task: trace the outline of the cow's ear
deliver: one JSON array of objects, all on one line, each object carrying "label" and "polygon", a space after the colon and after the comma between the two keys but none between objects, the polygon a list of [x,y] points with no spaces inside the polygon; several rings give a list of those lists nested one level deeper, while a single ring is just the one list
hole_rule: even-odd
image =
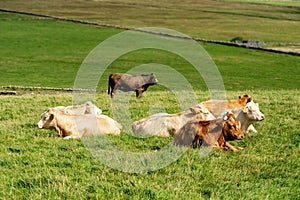
[{"label": "cow's ear", "polygon": [[223,118],[224,121],[228,120],[228,116],[226,114]]},{"label": "cow's ear", "polygon": [[250,97],[249,99],[248,97],[247,103],[251,102],[252,101],[253,101],[252,97]]},{"label": "cow's ear", "polygon": [[239,96],[237,97],[240,99],[243,97]]},{"label": "cow's ear", "polygon": [[50,114],[49,119],[51,122],[54,118],[54,114]]}]

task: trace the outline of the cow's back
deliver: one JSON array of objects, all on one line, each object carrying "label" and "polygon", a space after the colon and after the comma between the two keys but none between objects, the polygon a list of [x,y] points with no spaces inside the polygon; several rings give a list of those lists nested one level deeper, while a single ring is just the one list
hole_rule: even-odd
[{"label": "cow's back", "polygon": [[168,127],[167,127],[170,116],[170,114],[164,113],[160,114],[156,114],[140,120],[138,121],[133,122],[132,127],[132,131],[136,134],[146,134],[155,136],[159,136],[166,137],[170,136],[169,130]]},{"label": "cow's back", "polygon": [[187,122],[175,135],[174,142],[175,145],[182,146],[191,146],[195,148],[201,146],[202,144],[208,146],[214,146],[214,145],[218,139],[222,131],[223,121],[225,120],[221,119],[215,119],[213,120],[195,120]]},{"label": "cow's back", "polygon": [[174,144],[178,146],[191,146],[195,138],[199,128],[199,122],[198,120],[194,120],[187,123],[181,128],[179,130],[175,135],[174,140]]},{"label": "cow's back", "polygon": [[135,134],[141,133],[155,135],[153,136],[158,136],[167,137],[175,135],[178,130],[188,121],[196,119],[198,115],[189,111],[184,111],[179,113],[173,114],[162,113],[153,115],[135,122],[132,125],[132,129]]},{"label": "cow's back", "polygon": [[218,116],[222,113],[226,111],[229,111],[235,109],[241,108],[247,104],[238,100],[210,100],[208,101],[202,102],[201,104],[205,106],[214,116]]},{"label": "cow's back", "polygon": [[133,132],[137,134],[140,133],[151,134],[151,135],[167,137],[175,135],[181,127],[182,127],[189,121],[196,120],[194,119],[202,120],[206,120],[214,118],[212,115],[206,108],[199,104],[195,106],[190,108],[189,110],[180,112],[175,114],[161,113],[155,114],[143,119],[136,121],[132,124],[132,128]]},{"label": "cow's back", "polygon": [[78,115],[70,114],[59,111],[58,110],[55,114],[55,116],[56,124],[61,128],[63,133],[63,137],[68,137],[66,136],[77,138],[79,138],[83,136],[92,135],[97,135],[110,134],[119,135],[121,131],[120,127],[119,127],[115,121],[107,116],[103,115]]}]

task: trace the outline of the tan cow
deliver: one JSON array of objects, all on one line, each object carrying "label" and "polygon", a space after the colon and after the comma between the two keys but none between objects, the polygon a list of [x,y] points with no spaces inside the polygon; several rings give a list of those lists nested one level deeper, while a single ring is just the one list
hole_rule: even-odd
[{"label": "tan cow", "polygon": [[202,120],[214,119],[215,118],[203,105],[199,104],[191,108],[187,111],[185,111],[175,114],[161,113],[155,114],[143,119],[136,121],[132,124],[132,129],[135,134],[147,134],[149,135],[166,137],[172,136],[187,122],[191,120],[197,119]]},{"label": "tan cow", "polygon": [[110,134],[119,135],[121,131],[121,125],[117,122],[109,117],[104,115],[77,115],[66,113],[64,111],[53,109],[55,108],[51,108],[41,116],[41,120],[37,124],[38,128],[52,130],[57,132],[58,134],[66,139],[73,138],[81,138],[82,136],[93,135],[97,135]]},{"label": "tan cow", "polygon": [[244,138],[243,132],[240,128],[240,124],[236,118],[232,113],[228,113],[224,118],[220,118],[213,120],[199,121],[201,120],[194,120],[187,123],[175,134],[174,144],[180,146],[191,146],[194,148],[200,147],[201,145],[206,146],[222,149],[228,149],[233,151],[237,151],[243,148],[239,147],[235,147],[229,144],[228,142],[236,139],[240,140]]},{"label": "tan cow", "polygon": [[241,96],[236,100],[211,100],[200,103],[205,106],[214,116],[218,116],[222,113],[226,111],[229,111],[238,108],[244,107],[248,102],[253,101],[252,97],[246,94],[242,96]]}]

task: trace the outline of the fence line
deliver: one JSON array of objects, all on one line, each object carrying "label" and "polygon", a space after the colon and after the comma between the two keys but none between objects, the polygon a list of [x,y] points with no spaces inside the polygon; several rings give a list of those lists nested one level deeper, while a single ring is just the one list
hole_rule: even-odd
[{"label": "fence line", "polygon": [[94,92],[98,91],[99,92],[101,90],[92,89],[74,88],[66,88],[48,87],[30,86],[23,86],[10,85],[6,86],[2,86],[3,89],[20,90],[30,90],[34,91],[37,90],[52,91],[56,91],[73,92],[73,91],[80,92]]},{"label": "fence line", "polygon": [[163,33],[146,30],[127,27],[109,24],[100,23],[92,22],[81,20],[62,17],[48,15],[44,14],[40,14],[28,12],[13,10],[4,9],[0,9],[0,12],[6,12],[10,13],[28,15],[37,17],[41,18],[45,18],[55,20],[64,21],[83,24],[108,28],[137,31],[142,32],[169,37],[172,37],[184,39],[192,39],[199,42],[204,42],[218,44],[222,45],[233,46],[252,49],[270,52],[284,54],[292,55],[296,56],[300,56],[300,52],[289,51],[285,51],[260,47],[253,47],[246,44],[233,42],[226,41],[210,40],[199,38],[187,37],[170,34]]}]

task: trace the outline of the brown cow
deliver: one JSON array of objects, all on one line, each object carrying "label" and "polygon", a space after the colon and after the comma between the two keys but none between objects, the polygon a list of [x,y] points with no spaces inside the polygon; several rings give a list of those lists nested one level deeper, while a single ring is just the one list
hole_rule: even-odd
[{"label": "brown cow", "polygon": [[110,74],[108,82],[108,94],[110,94],[112,99],[114,97],[115,91],[116,90],[120,90],[124,92],[134,91],[136,92],[136,96],[137,98],[141,98],[142,97],[142,93],[146,91],[147,90],[149,86],[154,85],[158,83],[158,81],[153,73],[152,73],[148,75],[133,75],[117,73],[112,73],[114,74]]},{"label": "brown cow", "polygon": [[222,149],[228,149],[234,151],[238,151],[242,147],[235,147],[229,144],[227,141],[231,141],[236,139],[240,140],[244,138],[243,132],[240,128],[240,124],[236,118],[232,113],[228,113],[224,118],[220,118],[213,120],[208,120],[204,121],[194,120],[187,123],[179,130],[177,134],[175,134],[174,143],[175,145],[186,146],[191,146],[194,148],[200,147],[201,145],[206,146]]},{"label": "brown cow", "polygon": [[246,106],[247,103],[253,101],[252,97],[247,94],[238,97],[240,98],[236,100],[211,100],[200,103],[203,104],[214,116],[218,116],[222,113],[226,111],[229,111],[237,108],[241,108],[245,106]]},{"label": "brown cow", "polygon": [[55,130],[58,134],[66,139],[73,138],[80,138],[87,135],[97,135],[110,134],[119,135],[122,127],[119,123],[107,116],[103,115],[94,115],[90,114],[80,115],[68,114],[63,111],[54,109],[55,108],[50,108],[48,111],[42,114],[41,119],[37,124],[38,128],[44,129]]}]

